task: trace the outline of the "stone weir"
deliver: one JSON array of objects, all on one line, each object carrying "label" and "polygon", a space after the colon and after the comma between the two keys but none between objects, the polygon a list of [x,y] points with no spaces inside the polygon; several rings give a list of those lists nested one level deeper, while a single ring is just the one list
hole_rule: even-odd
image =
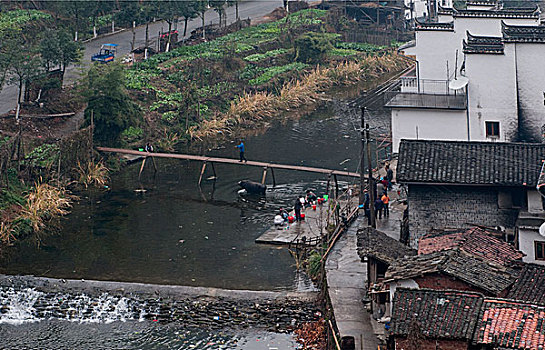
[{"label": "stone weir", "polygon": [[215,329],[248,327],[264,329],[277,332],[288,332],[296,328],[302,323],[316,320],[320,315],[316,302],[317,294],[313,292],[282,292],[231,290],[212,288],[82,280],[69,280],[27,276],[14,276],[0,275],[0,323],[17,323],[32,322],[53,318],[79,322],[147,321],[160,322],[175,322],[187,328]]}]

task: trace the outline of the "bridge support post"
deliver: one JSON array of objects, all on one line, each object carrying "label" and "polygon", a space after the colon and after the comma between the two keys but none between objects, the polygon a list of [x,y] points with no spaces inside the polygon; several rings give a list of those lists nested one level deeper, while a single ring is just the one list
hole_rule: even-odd
[{"label": "bridge support post", "polygon": [[205,172],[207,163],[208,162],[204,161],[202,166],[198,182],[198,185],[200,188],[202,180],[204,172]]},{"label": "bridge support post", "polygon": [[265,183],[268,167],[264,167],[263,169],[263,173],[261,183],[262,184],[264,185]]},{"label": "bridge support post", "polygon": [[140,182],[142,172],[143,172],[147,158],[148,157],[145,157],[142,162],[139,173],[139,180]]},{"label": "bridge support post", "polygon": [[329,195],[330,187],[331,174],[328,174],[327,182],[326,187],[326,195],[330,196]]},{"label": "bridge support post", "polygon": [[276,185],[274,170],[274,168],[269,168],[271,169],[271,173],[273,181],[273,187],[277,186]]},{"label": "bridge support post", "polygon": [[335,174],[332,176],[334,177],[335,187],[335,199],[338,199],[339,195],[339,188],[338,184],[337,175]]},{"label": "bridge support post", "polygon": [[214,162],[211,162],[212,169],[213,171],[214,181],[216,181],[217,177],[217,175],[215,169]]}]

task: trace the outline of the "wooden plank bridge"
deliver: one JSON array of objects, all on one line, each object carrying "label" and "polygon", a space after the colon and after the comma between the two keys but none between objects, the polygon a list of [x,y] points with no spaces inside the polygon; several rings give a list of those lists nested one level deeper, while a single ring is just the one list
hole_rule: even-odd
[{"label": "wooden plank bridge", "polygon": [[202,181],[202,178],[206,168],[207,163],[211,163],[214,174],[216,176],[214,167],[214,163],[219,163],[263,167],[263,174],[261,183],[264,184],[267,172],[270,168],[273,179],[273,185],[275,185],[274,169],[291,170],[318,173],[334,177],[336,184],[337,182],[337,176],[360,177],[359,173],[340,170],[312,167],[281,164],[257,161],[253,161],[241,162],[237,159],[229,158],[213,157],[173,153],[155,153],[126,149],[103,147],[97,147],[98,151],[113,153],[127,154],[144,157],[144,161],[141,168],[141,172],[146,158],[149,157],[182,159],[187,160],[202,161],[203,163],[199,179],[199,186]]}]

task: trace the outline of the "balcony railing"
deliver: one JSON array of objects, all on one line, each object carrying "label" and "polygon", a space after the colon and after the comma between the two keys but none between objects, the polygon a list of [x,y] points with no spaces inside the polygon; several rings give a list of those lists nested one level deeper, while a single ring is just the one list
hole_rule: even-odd
[{"label": "balcony railing", "polygon": [[467,107],[465,91],[454,95],[438,94],[410,93],[404,92],[390,91],[385,93],[385,106],[392,108],[421,108],[444,109],[465,110]]}]

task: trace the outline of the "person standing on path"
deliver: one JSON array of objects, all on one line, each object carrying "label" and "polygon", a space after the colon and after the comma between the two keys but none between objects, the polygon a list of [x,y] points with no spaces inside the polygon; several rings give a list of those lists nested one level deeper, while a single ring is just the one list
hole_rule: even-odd
[{"label": "person standing on path", "polygon": [[241,138],[240,143],[241,144],[234,146],[239,149],[240,153],[240,158],[239,162],[247,162],[247,159],[245,157],[245,146],[242,139]]},{"label": "person standing on path", "polygon": [[386,177],[386,178],[388,182],[388,189],[390,190],[392,189],[393,177],[393,171],[390,167],[388,163],[385,165]]},{"label": "person standing on path", "polygon": [[300,200],[301,197],[298,197],[295,202],[294,206],[294,210],[297,223],[301,221],[301,211],[303,207],[303,205]]},{"label": "person standing on path", "polygon": [[377,196],[377,197],[374,203],[375,215],[375,220],[378,216],[379,219],[382,219],[382,216],[383,202],[380,196]]},{"label": "person standing on path", "polygon": [[384,215],[385,217],[389,217],[389,201],[390,199],[387,193],[387,191],[381,198],[383,205],[383,209]]}]

